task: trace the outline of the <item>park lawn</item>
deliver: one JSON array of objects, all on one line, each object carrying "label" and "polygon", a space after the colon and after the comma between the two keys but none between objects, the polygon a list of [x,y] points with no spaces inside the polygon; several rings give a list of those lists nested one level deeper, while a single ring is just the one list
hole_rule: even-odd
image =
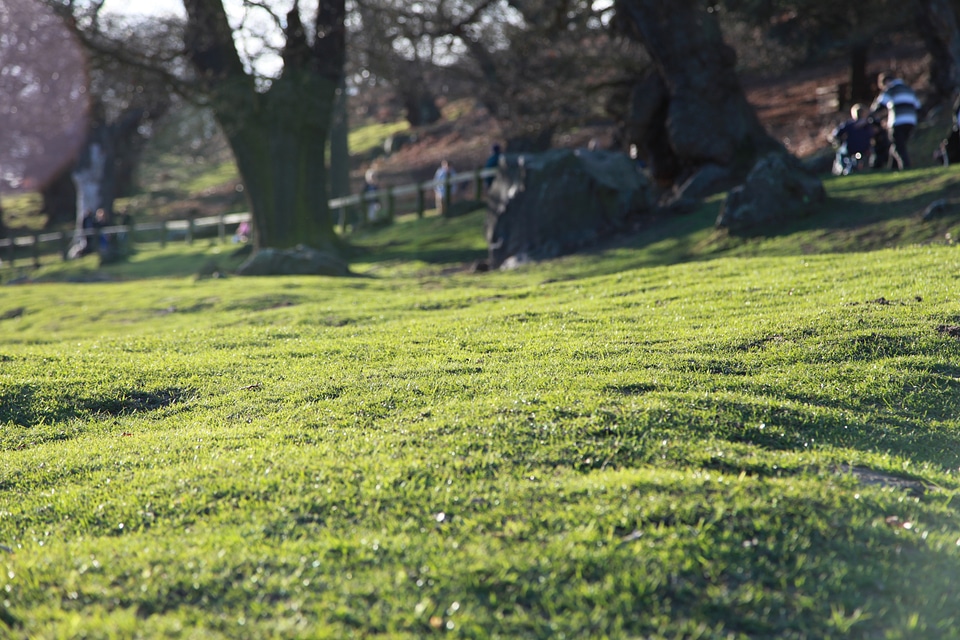
[{"label": "park lawn", "polygon": [[411,263],[401,263],[398,236],[367,245],[397,252],[396,263],[355,260],[356,278],[170,278],[87,284],[40,283],[0,289],[0,605],[0,636],[39,638],[201,637],[246,638],[358,637],[941,638],[960,637],[960,324],[958,248],[947,243],[863,252],[762,256],[756,239],[739,254],[657,266],[655,257],[718,241],[697,230],[680,249],[676,236],[501,273],[473,274],[437,266],[430,239],[465,222],[425,221],[436,235],[423,237]]}]

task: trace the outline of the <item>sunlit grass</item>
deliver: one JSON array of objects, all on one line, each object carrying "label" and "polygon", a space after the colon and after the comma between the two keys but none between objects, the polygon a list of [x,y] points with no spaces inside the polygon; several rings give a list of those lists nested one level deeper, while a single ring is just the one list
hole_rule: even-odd
[{"label": "sunlit grass", "polygon": [[212,240],[141,246],[128,262],[98,268],[95,258],[43,266],[35,283],[0,289],[0,493],[11,498],[0,503],[0,637],[421,637],[443,633],[465,637],[824,638],[956,638],[959,619],[955,599],[960,566],[960,317],[955,283],[960,256],[948,237],[960,224],[956,211],[923,221],[924,203],[951,195],[958,181],[948,170],[828,179],[829,203],[814,215],[740,238],[713,229],[720,199],[587,252],[506,272],[471,273],[470,265],[484,257],[483,211],[448,220],[434,215],[351,234],[353,278],[238,278],[229,274],[242,257]]},{"label": "sunlit grass", "polygon": [[3,214],[3,222],[6,227],[20,231],[36,231],[42,229],[45,219],[39,213],[42,206],[42,199],[38,193],[3,194],[0,198]]},{"label": "sunlit grass", "polygon": [[392,134],[408,130],[409,123],[403,120],[389,123],[373,123],[351,130],[349,134],[349,146],[351,154],[364,154],[375,148],[382,147],[386,139]]},{"label": "sunlit grass", "polygon": [[[385,262],[359,261],[355,278],[173,278],[86,285],[39,284],[3,289],[0,300],[0,486],[9,499],[0,510],[0,571],[5,586],[0,628],[25,637],[184,637],[416,637],[443,632],[474,637],[956,637],[955,580],[960,571],[960,421],[956,291],[947,275],[960,269],[960,255],[948,246],[782,257],[717,257],[675,265],[630,266],[658,245],[564,259],[508,273],[443,272],[427,250],[475,232],[478,216],[414,222],[419,239],[399,227],[367,236],[368,246],[399,253]],[[215,246],[171,246],[128,265],[210,259]],[[403,261],[402,246],[419,259]]]},{"label": "sunlit grass", "polygon": [[200,193],[209,189],[219,187],[226,183],[237,181],[239,180],[239,174],[236,166],[232,161],[218,164],[216,167],[183,183],[182,188],[186,193]]}]

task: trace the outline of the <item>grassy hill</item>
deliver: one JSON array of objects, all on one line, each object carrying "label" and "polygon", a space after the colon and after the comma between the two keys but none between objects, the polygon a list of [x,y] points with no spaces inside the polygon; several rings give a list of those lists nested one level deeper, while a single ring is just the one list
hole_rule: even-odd
[{"label": "grassy hill", "polygon": [[587,253],[508,272],[470,274],[464,265],[483,255],[482,212],[452,220],[428,217],[357,235],[353,279],[196,277],[236,258],[214,243],[145,248],[128,264],[108,268],[116,283],[59,283],[94,267],[83,262],[44,267],[43,282],[0,289],[0,491],[9,498],[0,505],[0,636],[39,638],[179,637],[248,638],[356,637],[943,638],[960,637],[956,597],[960,563],[960,313],[956,302],[958,211],[925,222],[920,215],[932,199],[956,197],[956,172],[940,169],[829,180],[830,201],[821,213],[747,238],[715,232],[716,200],[690,216],[652,222],[637,234]]}]

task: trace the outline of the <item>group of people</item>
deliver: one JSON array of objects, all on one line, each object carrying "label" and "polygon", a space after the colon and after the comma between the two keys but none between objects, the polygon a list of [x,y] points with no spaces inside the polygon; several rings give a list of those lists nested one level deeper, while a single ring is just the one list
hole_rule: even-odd
[{"label": "group of people", "polygon": [[[851,119],[841,124],[831,132],[829,138],[838,148],[833,168],[834,175],[843,175],[865,168],[884,168],[892,162],[892,168],[896,170],[908,169],[911,165],[908,144],[911,136],[918,123],[918,115],[921,104],[914,90],[901,79],[882,72],[878,77],[880,92],[868,110],[863,104],[856,104],[851,109]],[[885,120],[880,118],[885,111]]]}]

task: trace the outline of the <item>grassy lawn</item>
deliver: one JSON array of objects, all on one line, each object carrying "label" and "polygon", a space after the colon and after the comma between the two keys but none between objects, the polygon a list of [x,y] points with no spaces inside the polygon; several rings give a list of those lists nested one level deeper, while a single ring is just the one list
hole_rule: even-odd
[{"label": "grassy lawn", "polygon": [[[960,634],[960,312],[958,296],[957,214],[921,223],[922,204],[958,182],[947,173],[917,172],[830,182],[832,200],[819,215],[762,237],[734,238],[712,231],[717,202],[611,247],[510,272],[468,274],[461,264],[483,256],[482,213],[457,219],[428,218],[357,236],[353,278],[194,278],[200,264],[231,260],[227,249],[202,244],[146,250],[109,272],[116,283],[55,283],[93,264],[45,267],[46,282],[0,288],[0,635],[31,638],[312,638],[441,636],[476,638],[957,638]],[[881,187],[895,197],[871,200]]]}]

